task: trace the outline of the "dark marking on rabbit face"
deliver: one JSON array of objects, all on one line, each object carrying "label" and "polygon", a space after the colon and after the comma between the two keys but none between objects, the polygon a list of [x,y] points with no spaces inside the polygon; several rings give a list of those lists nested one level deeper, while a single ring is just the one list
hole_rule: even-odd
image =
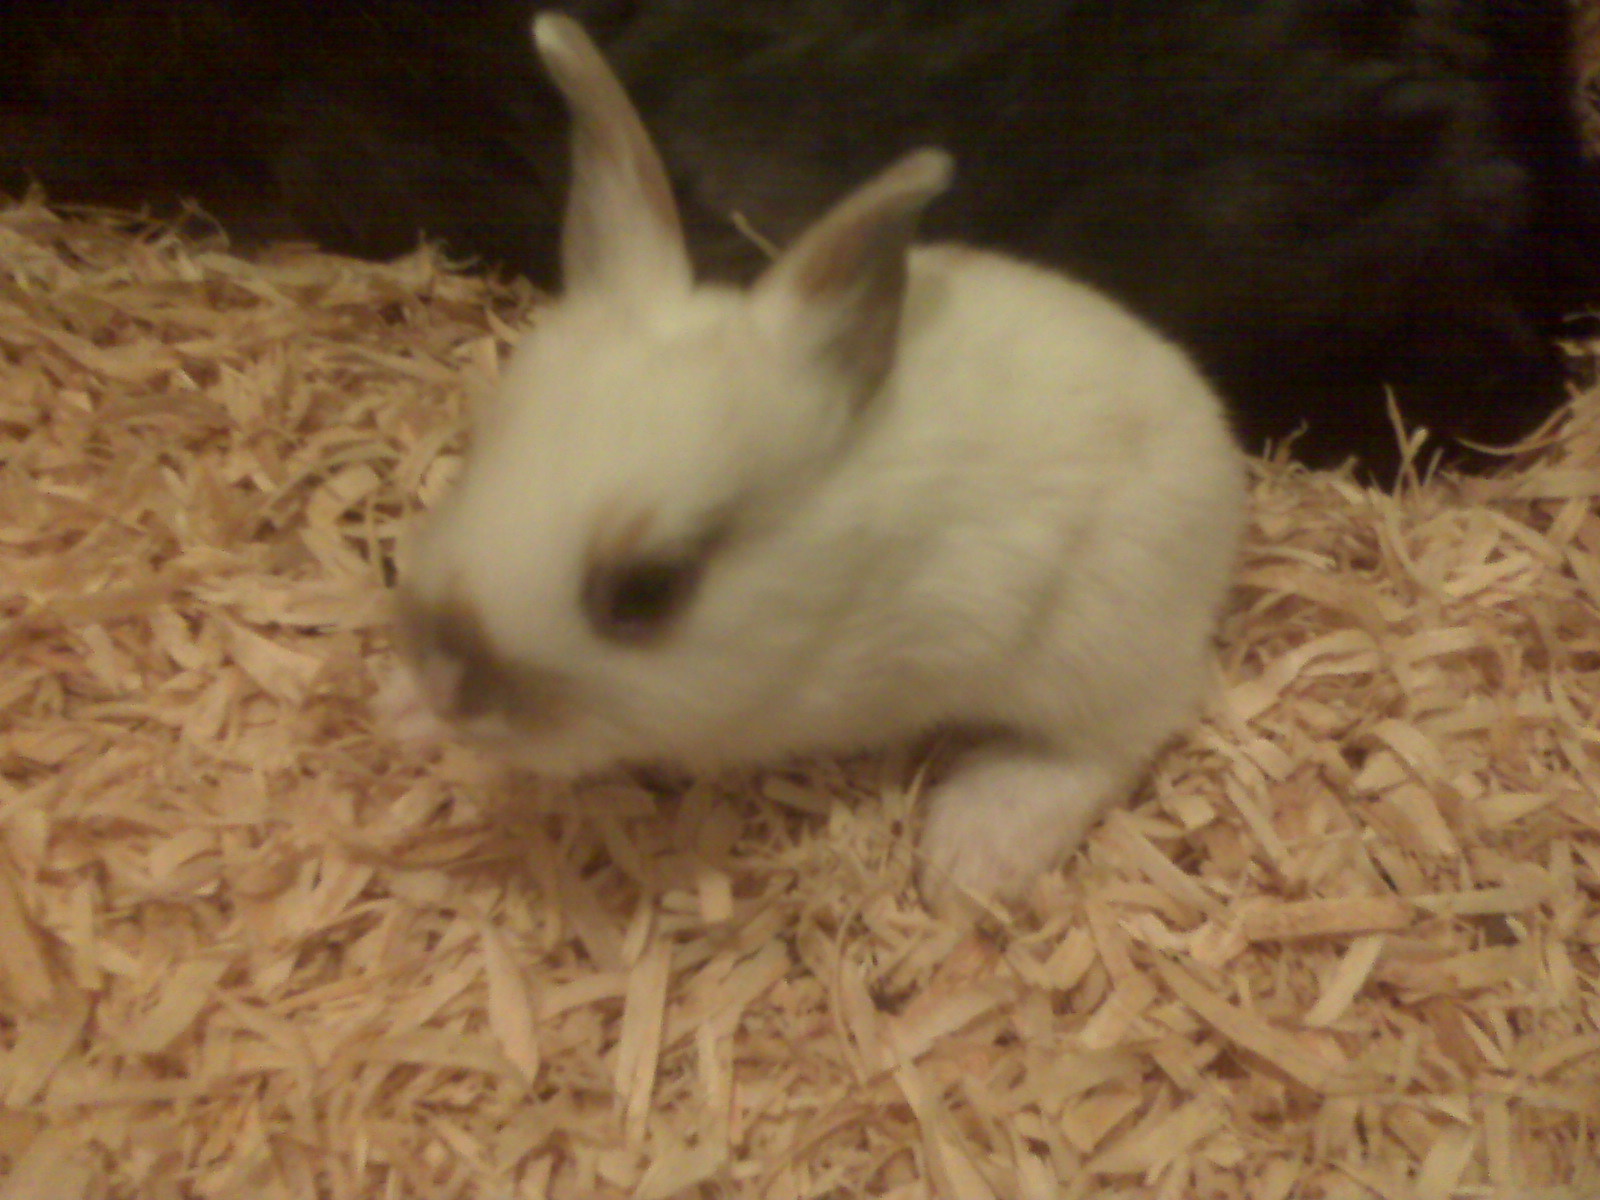
[{"label": "dark marking on rabbit face", "polygon": [[586,557],[580,601],[585,620],[600,638],[621,645],[648,646],[658,645],[683,620],[714,554],[726,541],[727,524],[718,521],[697,537],[661,545],[650,545],[651,515],[643,512],[603,521],[597,528]]},{"label": "dark marking on rabbit face", "polygon": [[506,660],[492,645],[477,609],[457,595],[429,603],[402,589],[397,598],[398,643],[412,665],[425,699],[438,715],[472,732],[474,723],[500,717],[522,728],[560,726],[572,713],[575,685],[561,672]]}]

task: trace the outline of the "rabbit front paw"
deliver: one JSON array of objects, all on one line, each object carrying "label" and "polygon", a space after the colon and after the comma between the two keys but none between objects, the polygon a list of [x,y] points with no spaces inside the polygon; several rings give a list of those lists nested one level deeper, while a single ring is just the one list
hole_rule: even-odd
[{"label": "rabbit front paw", "polygon": [[951,917],[974,903],[1015,901],[1023,897],[1036,879],[1071,854],[1100,813],[1125,791],[1126,773],[1106,765],[1016,749],[999,747],[977,753],[933,790],[921,842],[920,887],[925,900],[936,913]]}]

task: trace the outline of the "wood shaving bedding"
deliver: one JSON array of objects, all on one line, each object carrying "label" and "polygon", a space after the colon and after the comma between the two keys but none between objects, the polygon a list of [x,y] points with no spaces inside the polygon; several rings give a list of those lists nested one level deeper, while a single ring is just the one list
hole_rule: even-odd
[{"label": "wood shaving bedding", "polygon": [[1600,394],[1581,395],[1500,478],[1415,480],[1391,496],[1277,461],[1256,464],[1253,523],[1207,719],[1159,760],[1136,806],[1111,816],[1066,869],[1040,882],[1027,908],[963,929],[930,918],[911,887],[919,765],[898,755],[687,783],[606,781],[571,788],[506,777],[450,741],[403,736],[381,701],[394,667],[384,592],[410,515],[447,485],[467,404],[538,304],[532,292],[453,272],[428,252],[378,267],[289,248],[255,261],[124,218],[55,215],[31,201],[0,211],[0,1041],[0,1198],[719,1198],[1426,1200],[1596,1197],[1600,1182]]}]

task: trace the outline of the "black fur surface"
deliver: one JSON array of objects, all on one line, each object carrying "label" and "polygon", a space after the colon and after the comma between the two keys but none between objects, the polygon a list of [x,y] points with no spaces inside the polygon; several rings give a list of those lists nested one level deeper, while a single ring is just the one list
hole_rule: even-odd
[{"label": "black fur surface", "polygon": [[[911,146],[939,143],[958,157],[958,187],[929,213],[928,232],[1055,263],[1108,290],[1188,346],[1224,389],[1248,445],[1304,429],[1298,453],[1317,464],[1356,453],[1380,476],[1395,463],[1383,389],[1392,386],[1407,417],[1442,438],[1502,443],[1527,430],[1564,398],[1565,363],[1554,343],[1570,313],[1600,298],[1600,180],[1582,153],[1571,101],[1569,7],[1561,0],[590,0],[562,5],[588,23],[628,83],[668,159],[699,260],[709,273],[747,277],[762,260],[728,215],[781,243],[849,188]],[[538,69],[528,39],[529,0],[0,0],[0,189],[41,181],[54,200],[162,207],[192,197],[243,241],[306,235],[332,249],[374,258],[404,252],[423,234],[464,255],[551,281],[566,172],[565,113]]]}]

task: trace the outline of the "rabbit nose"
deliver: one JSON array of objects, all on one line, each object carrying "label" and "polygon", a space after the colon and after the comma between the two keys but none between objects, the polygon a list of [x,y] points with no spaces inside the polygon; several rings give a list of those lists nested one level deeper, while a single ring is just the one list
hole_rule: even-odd
[{"label": "rabbit nose", "polygon": [[484,690],[473,677],[483,677],[490,656],[480,620],[470,607],[460,602],[430,603],[404,588],[396,596],[396,643],[411,670],[418,692],[430,711],[442,719],[462,719],[476,715],[474,699]]},{"label": "rabbit nose", "polygon": [[464,663],[445,654],[429,653],[414,665],[414,674],[423,699],[430,710],[440,717],[448,719],[465,715],[462,711],[463,686],[467,672]]},{"label": "rabbit nose", "polygon": [[503,717],[522,727],[553,725],[568,711],[574,688],[571,679],[560,672],[508,660],[496,651],[476,610],[464,601],[429,603],[402,592],[399,599],[398,642],[409,661],[424,701],[435,714],[448,721],[467,722],[486,717]]},{"label": "rabbit nose", "polygon": [[569,679],[558,672],[506,661],[477,647],[460,648],[442,644],[423,654],[418,666],[419,686],[427,703],[440,718],[467,725],[487,719],[523,731],[546,730],[560,723],[570,708],[573,688]]}]

